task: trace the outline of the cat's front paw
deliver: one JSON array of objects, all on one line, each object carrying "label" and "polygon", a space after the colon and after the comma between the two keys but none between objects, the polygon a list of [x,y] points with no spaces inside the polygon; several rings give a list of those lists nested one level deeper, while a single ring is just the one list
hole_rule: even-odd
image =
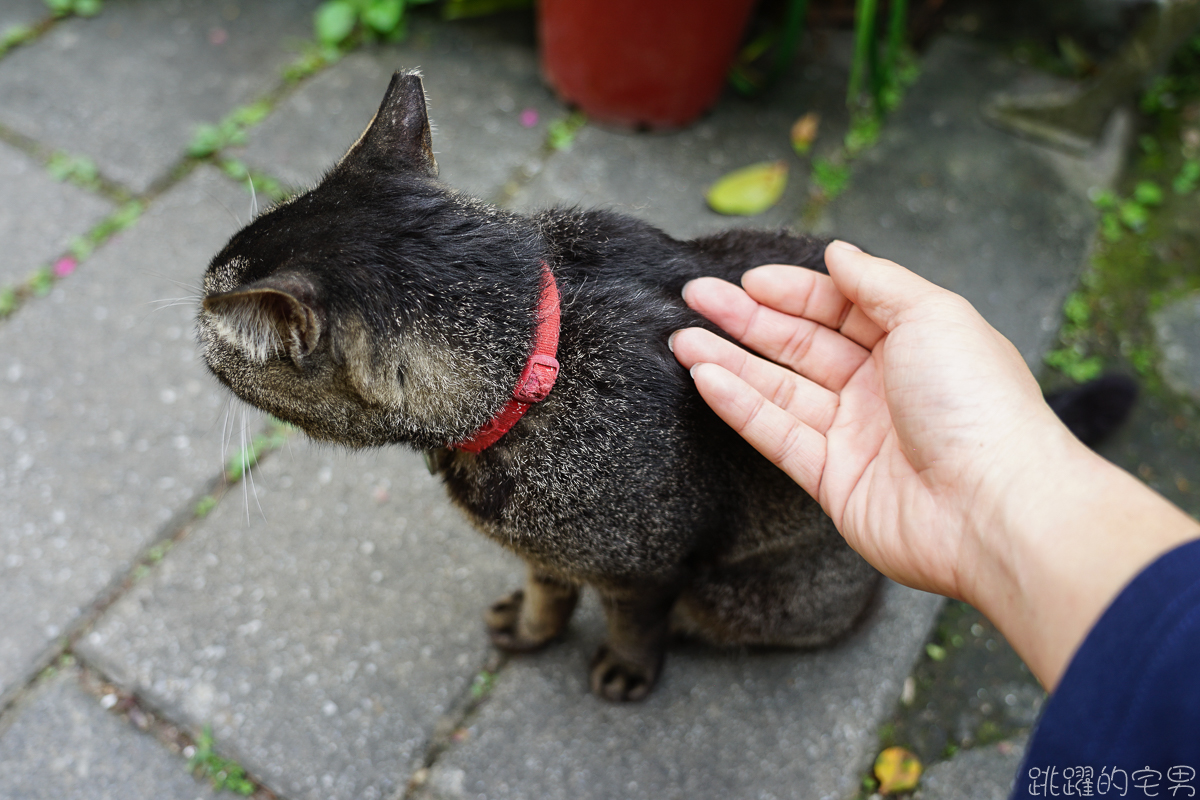
[{"label": "cat's front paw", "polygon": [[517,590],[495,602],[485,611],[485,622],[490,640],[496,647],[507,652],[522,653],[535,651],[545,646],[560,632],[556,629],[529,630],[530,625],[522,620],[522,611],[525,604],[525,591]]},{"label": "cat's front paw", "polygon": [[623,658],[606,644],[600,646],[592,659],[590,673],[590,689],[595,694],[610,701],[636,701],[644,699],[653,687],[661,671],[663,658],[661,653],[656,655],[646,653],[647,659],[636,661]]}]

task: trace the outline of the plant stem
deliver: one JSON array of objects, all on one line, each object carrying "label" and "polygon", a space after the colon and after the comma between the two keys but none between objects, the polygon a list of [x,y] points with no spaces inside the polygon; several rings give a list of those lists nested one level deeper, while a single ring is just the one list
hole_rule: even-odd
[{"label": "plant stem", "polygon": [[791,0],[788,7],[782,39],[776,53],[775,63],[765,83],[769,83],[773,81],[790,65],[797,50],[803,33],[808,11],[809,0]]},{"label": "plant stem", "polygon": [[857,0],[856,9],[856,34],[855,51],[848,88],[847,105],[853,109],[858,103],[863,88],[864,78],[874,83],[874,36],[877,5],[877,0]]},{"label": "plant stem", "polygon": [[899,60],[905,44],[907,28],[907,0],[891,0],[888,39],[885,66],[885,82],[890,85],[896,84],[897,79],[896,74],[899,67]]}]

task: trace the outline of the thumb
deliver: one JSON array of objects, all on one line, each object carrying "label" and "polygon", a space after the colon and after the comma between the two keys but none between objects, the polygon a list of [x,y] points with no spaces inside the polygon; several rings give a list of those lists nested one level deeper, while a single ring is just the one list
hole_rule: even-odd
[{"label": "thumb", "polygon": [[868,318],[887,333],[897,326],[904,313],[930,300],[932,295],[942,296],[950,293],[894,262],[866,254],[853,245],[835,240],[825,249],[825,262],[832,280],[839,292],[858,307]]}]

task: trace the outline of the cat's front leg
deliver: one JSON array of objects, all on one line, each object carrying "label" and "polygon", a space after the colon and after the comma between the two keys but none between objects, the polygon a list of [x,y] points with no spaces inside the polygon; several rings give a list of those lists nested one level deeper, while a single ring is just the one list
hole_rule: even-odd
[{"label": "cat's front leg", "polygon": [[530,565],[525,587],[493,603],[485,614],[485,621],[491,641],[500,649],[510,652],[530,652],[541,648],[558,636],[565,628],[575,608],[579,594],[579,587]]},{"label": "cat's front leg", "polygon": [[662,669],[669,630],[670,613],[679,593],[675,588],[656,587],[651,589],[640,588],[635,592],[608,593],[601,589],[601,597],[606,616],[608,635],[606,642],[599,647],[591,662],[589,683],[593,693],[611,701],[634,701],[643,699],[653,687]]}]

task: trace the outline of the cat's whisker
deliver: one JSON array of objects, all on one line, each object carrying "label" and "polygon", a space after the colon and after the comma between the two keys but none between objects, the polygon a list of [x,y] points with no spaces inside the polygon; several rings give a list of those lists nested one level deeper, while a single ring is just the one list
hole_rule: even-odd
[{"label": "cat's whisker", "polygon": [[259,209],[256,193],[252,176],[248,175],[247,178],[251,194],[251,219],[258,217]]},{"label": "cat's whisker", "polygon": [[165,298],[148,301],[146,305],[155,305],[154,312],[160,311],[168,308],[187,305],[198,307],[203,298],[197,295],[174,298]]},{"label": "cat's whisker", "polygon": [[184,281],[176,279],[164,274],[147,270],[140,270],[141,274],[174,284],[179,287],[195,293],[202,297],[204,293],[204,289],[201,283]]},{"label": "cat's whisker", "polygon": [[244,227],[244,224],[234,212],[212,193],[206,190],[205,189],[204,194],[223,208],[226,212],[234,221],[238,228]]},{"label": "cat's whisker", "polygon": [[[254,481],[254,469],[250,468],[246,472],[245,478],[248,479],[250,486],[250,492],[254,497],[257,507],[264,522],[266,521],[265,513],[262,508],[257,492],[256,485]],[[249,518],[249,510],[247,504],[247,514]]]},{"label": "cat's whisker", "polygon": [[243,407],[241,417],[241,429],[240,433],[241,445],[240,457],[241,461],[241,479],[243,491],[243,496],[247,527],[250,523],[248,487],[246,477],[249,470],[248,463],[248,455],[247,428],[248,426],[246,409]]},{"label": "cat's whisker", "polygon": [[222,437],[221,470],[223,475],[227,475],[228,455],[228,450],[232,434],[232,430],[229,424],[234,400],[232,394],[227,400],[223,422]]}]

